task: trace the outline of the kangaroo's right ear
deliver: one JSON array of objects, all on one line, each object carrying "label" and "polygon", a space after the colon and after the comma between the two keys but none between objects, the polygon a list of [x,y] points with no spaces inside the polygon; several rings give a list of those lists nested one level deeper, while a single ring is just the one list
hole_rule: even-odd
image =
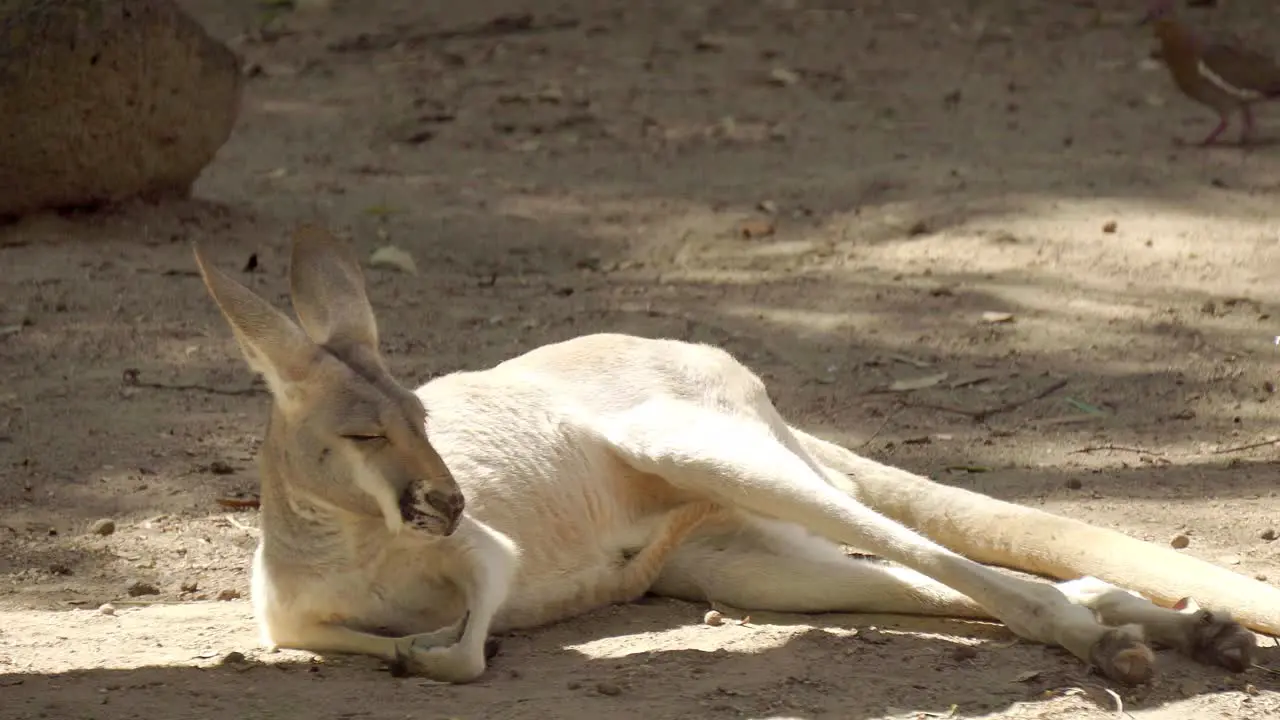
[{"label": "kangaroo's right ear", "polygon": [[193,251],[205,285],[230,325],[250,367],[263,376],[272,392],[279,399],[288,399],[292,387],[307,376],[320,353],[319,347],[311,341],[298,325],[264,299],[207,261],[202,254],[198,244],[193,243]]}]

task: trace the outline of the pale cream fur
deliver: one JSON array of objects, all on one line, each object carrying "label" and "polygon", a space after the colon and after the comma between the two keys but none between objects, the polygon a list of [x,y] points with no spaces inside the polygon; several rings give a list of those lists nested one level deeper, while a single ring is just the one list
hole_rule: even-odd
[{"label": "pale cream fur", "polygon": [[[1121,682],[1144,682],[1154,671],[1147,639],[1232,669],[1247,668],[1255,639],[1231,618],[1272,634],[1280,630],[1280,592],[1268,585],[1118,533],[942,485],[862,457],[790,426],[775,410],[760,379],[722,349],[680,342],[602,333],[542,347],[487,370],[442,376],[409,393],[391,378],[378,352],[376,325],[358,263],[349,250],[319,227],[304,227],[295,234],[290,277],[298,324],[195,253],[201,272],[253,369],[265,377],[274,399],[262,453],[262,539],[253,563],[253,604],[266,645],[377,656],[433,679],[466,683],[484,673],[489,633],[547,623],[650,592],[681,598],[719,601],[742,608],[798,612],[871,611],[999,619],[1025,639],[1062,646]],[[1073,581],[1055,585],[1012,577],[979,563],[1008,566]],[[1109,583],[1121,584],[1168,607],[1187,594],[1204,606],[1179,613]],[[878,555],[894,564],[848,558],[841,543]]]}]

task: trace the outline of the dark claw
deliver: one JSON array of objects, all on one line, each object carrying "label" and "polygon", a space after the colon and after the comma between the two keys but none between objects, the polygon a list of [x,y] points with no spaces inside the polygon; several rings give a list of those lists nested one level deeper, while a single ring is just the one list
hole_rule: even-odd
[{"label": "dark claw", "polygon": [[501,645],[502,644],[500,639],[494,637],[490,637],[486,639],[484,647],[484,654],[486,661],[492,660],[495,657],[500,653]]},{"label": "dark claw", "polygon": [[407,677],[409,674],[407,657],[401,649],[397,647],[395,659],[387,663],[388,671],[391,676],[395,678],[400,678]]}]

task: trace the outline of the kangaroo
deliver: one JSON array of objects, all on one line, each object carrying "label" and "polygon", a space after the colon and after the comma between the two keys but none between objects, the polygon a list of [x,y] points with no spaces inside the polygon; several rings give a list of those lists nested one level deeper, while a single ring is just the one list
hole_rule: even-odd
[{"label": "kangaroo", "polygon": [[[289,284],[297,322],[194,252],[203,281],[228,323],[251,369],[263,376],[273,401],[261,451],[261,539],[253,557],[251,598],[264,646],[374,656],[423,677],[455,683],[474,681],[486,671],[489,635],[563,620],[610,603],[628,602],[645,593],[780,612],[872,612],[997,620],[1028,640],[1062,647],[1116,681],[1137,685],[1154,677],[1153,645],[1172,648],[1201,662],[1240,672],[1252,665],[1256,631],[1280,635],[1280,590],[1228,570],[1103,528],[945,485],[869,459],[789,425],[769,400],[763,380],[725,351],[711,346],[617,334],[593,334],[538,348],[488,369],[441,376],[410,392],[393,379],[379,351],[377,326],[356,255],[321,226],[303,225],[293,233]],[[1008,575],[995,565],[1061,580],[1055,584]],[[878,562],[848,556],[842,544],[881,558]]]}]

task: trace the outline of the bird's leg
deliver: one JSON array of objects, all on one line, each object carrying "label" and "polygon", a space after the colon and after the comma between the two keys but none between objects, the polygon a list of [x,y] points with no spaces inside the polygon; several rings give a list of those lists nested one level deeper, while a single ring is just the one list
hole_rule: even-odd
[{"label": "bird's leg", "polygon": [[1245,104],[1242,107],[1243,127],[1240,136],[1240,144],[1245,145],[1249,143],[1252,137],[1255,125],[1251,105]]},{"label": "bird's leg", "polygon": [[1219,123],[1204,140],[1201,141],[1200,146],[1206,146],[1211,145],[1221,134],[1227,127],[1229,122],[1229,117],[1225,114],[1221,114]]}]

